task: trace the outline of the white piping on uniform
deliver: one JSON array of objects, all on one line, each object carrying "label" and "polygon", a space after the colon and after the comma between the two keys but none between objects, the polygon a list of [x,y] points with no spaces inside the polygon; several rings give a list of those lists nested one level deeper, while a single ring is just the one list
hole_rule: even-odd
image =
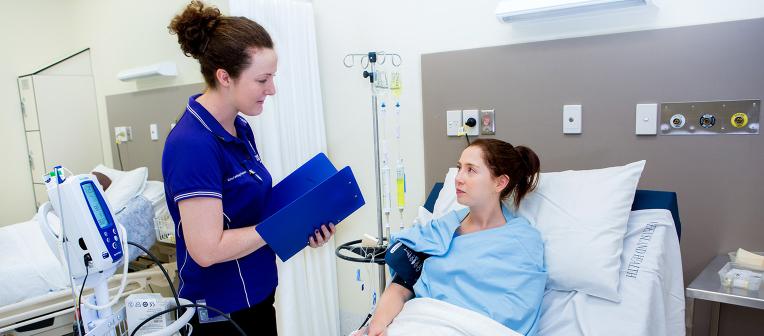
[{"label": "white piping on uniform", "polygon": [[247,141],[253,151],[254,154],[255,152],[255,158],[259,161],[257,162],[262,162],[260,158],[259,154],[255,149],[251,142],[250,142],[248,138]]},{"label": "white piping on uniform", "polygon": [[177,202],[183,198],[187,198],[193,196],[214,196],[218,198],[222,198],[222,194],[217,192],[205,191],[195,191],[177,195],[174,197],[174,201]]},{"label": "white piping on uniform", "polygon": [[[237,268],[239,273],[240,279],[242,283],[245,295],[245,298],[247,302],[248,307],[251,307],[250,300],[249,302],[248,294],[246,286],[240,267],[238,259],[233,260],[236,262]],[[231,222],[230,218],[224,213],[223,212],[224,218],[228,220],[228,222]],[[230,229],[230,227],[227,222],[226,224],[225,222],[226,228]]]},{"label": "white piping on uniform", "polygon": [[[189,250],[185,249],[185,255],[184,260],[182,264],[178,273],[179,279],[179,286],[178,293],[180,293],[181,292],[184,285],[184,281],[182,275],[183,270],[187,262],[188,256],[188,251]],[[179,233],[181,233],[182,227],[181,228],[182,222],[183,221],[179,221],[178,230]]]},{"label": "white piping on uniform", "polygon": [[195,116],[198,120],[208,131],[212,132],[212,131],[209,126],[205,123],[195,110],[190,105],[187,105],[187,108],[191,114]]}]

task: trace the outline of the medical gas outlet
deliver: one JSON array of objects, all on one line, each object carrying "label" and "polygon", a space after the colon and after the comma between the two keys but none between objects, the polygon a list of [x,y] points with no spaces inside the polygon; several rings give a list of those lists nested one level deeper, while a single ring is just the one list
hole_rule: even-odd
[{"label": "medical gas outlet", "polygon": [[712,101],[665,103],[660,103],[660,130],[662,135],[712,135],[735,134],[759,134],[759,125],[761,100],[729,100],[727,101]]},{"label": "medical gas outlet", "polygon": [[685,124],[686,120],[684,116],[680,114],[676,114],[671,117],[670,122],[670,126],[673,128],[682,128]]},{"label": "medical gas outlet", "polygon": [[716,119],[714,115],[708,114],[704,114],[699,120],[700,126],[707,129],[713,127],[716,123]]},{"label": "medical gas outlet", "polygon": [[741,128],[745,127],[748,123],[748,116],[744,113],[737,113],[733,114],[730,120],[732,126],[736,128]]}]

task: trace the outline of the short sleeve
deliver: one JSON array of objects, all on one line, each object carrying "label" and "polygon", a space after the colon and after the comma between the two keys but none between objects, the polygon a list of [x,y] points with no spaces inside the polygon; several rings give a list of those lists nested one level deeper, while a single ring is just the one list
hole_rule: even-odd
[{"label": "short sleeve", "polygon": [[217,143],[205,137],[197,136],[198,137],[168,138],[168,143],[165,148],[162,163],[165,187],[170,194],[168,198],[173,200],[176,204],[182,200],[197,197],[210,197],[222,199],[222,187],[223,173],[221,167],[221,154]]}]

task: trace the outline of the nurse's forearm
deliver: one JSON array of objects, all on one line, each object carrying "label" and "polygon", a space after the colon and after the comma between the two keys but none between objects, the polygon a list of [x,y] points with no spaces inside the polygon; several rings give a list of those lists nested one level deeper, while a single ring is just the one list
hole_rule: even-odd
[{"label": "nurse's forearm", "polygon": [[370,322],[370,325],[374,325],[380,328],[386,328],[401,311],[406,301],[410,300],[413,296],[413,292],[406,288],[396,283],[391,283],[391,285],[386,289],[381,298],[375,313]]},{"label": "nurse's forearm", "polygon": [[[219,245],[223,253],[222,253],[220,262],[228,261],[240,258],[248,255],[266,245],[260,234],[256,231],[254,227],[243,228],[228,230],[224,230]],[[226,246],[231,246],[234,247],[227,251]]]},{"label": "nurse's forearm", "polygon": [[205,247],[196,249],[189,247],[189,252],[194,260],[202,267],[207,267],[215,264],[240,258],[249,255],[267,244],[253,227],[246,227],[237,229],[223,230],[220,236],[206,242]]},{"label": "nurse's forearm", "polygon": [[224,230],[222,203],[218,198],[203,198],[199,197],[180,201],[178,205],[181,218],[181,226],[187,250],[195,262],[204,268],[219,263],[243,257],[264,246],[265,242],[254,227],[248,227],[236,229]]}]

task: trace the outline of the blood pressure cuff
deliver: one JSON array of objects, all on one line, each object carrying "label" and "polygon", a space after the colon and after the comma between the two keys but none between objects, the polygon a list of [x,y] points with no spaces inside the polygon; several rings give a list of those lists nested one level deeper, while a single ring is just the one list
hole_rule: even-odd
[{"label": "blood pressure cuff", "polygon": [[399,241],[397,241],[389,247],[385,255],[385,261],[391,271],[394,275],[392,282],[400,285],[408,289],[413,291],[413,287],[421,275],[424,261],[431,255],[424,253],[414,251],[406,245]]}]

